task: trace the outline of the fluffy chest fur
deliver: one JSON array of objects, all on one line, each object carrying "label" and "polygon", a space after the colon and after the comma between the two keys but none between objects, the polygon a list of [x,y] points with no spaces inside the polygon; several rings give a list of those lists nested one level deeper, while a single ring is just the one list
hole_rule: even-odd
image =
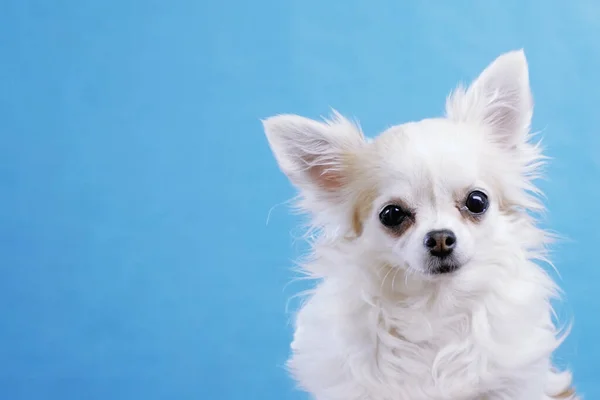
[{"label": "fluffy chest fur", "polygon": [[[548,373],[549,355],[558,344],[550,317],[549,292],[540,288],[551,288],[552,284],[545,273],[534,264],[526,263],[508,274],[497,274],[493,265],[472,266],[496,279],[469,293],[460,292],[460,287],[449,284],[415,282],[410,276],[383,266],[366,269],[372,273],[349,274],[340,279],[333,277],[323,279],[298,314],[289,368],[300,384],[317,398],[327,400],[482,399],[493,393],[496,398],[512,398],[506,382],[514,385],[535,375]],[[325,271],[336,254],[332,252],[307,268],[313,271]],[[337,254],[338,265],[349,253]],[[347,269],[351,271],[366,271],[362,269]]]}]

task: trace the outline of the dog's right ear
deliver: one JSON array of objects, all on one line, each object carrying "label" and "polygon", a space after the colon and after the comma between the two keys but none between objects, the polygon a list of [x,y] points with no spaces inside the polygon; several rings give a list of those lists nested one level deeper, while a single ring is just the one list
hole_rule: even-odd
[{"label": "dog's right ear", "polygon": [[358,127],[336,112],[333,119],[320,122],[295,115],[280,115],[269,118],[263,121],[264,128],[269,144],[282,171],[289,177],[290,181],[304,193],[311,192],[316,195],[330,199],[340,196],[344,189],[352,179],[352,172],[357,152],[361,146],[365,143],[363,134]]}]

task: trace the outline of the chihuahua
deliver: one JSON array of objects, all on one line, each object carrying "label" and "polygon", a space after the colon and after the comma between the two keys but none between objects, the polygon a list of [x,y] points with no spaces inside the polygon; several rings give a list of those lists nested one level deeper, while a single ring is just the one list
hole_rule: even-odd
[{"label": "chihuahua", "polygon": [[447,97],[445,116],[391,127],[372,140],[366,139],[358,125],[335,112],[332,118],[321,122],[294,115],[278,115],[262,121],[267,139],[281,170],[299,190],[299,208],[308,214],[316,235],[309,260],[301,265],[304,272],[318,282],[297,314],[288,368],[300,387],[317,400],[519,400],[577,399],[570,372],[557,370],[550,358],[568,332],[554,324],[551,300],[559,296],[559,288],[539,262],[546,262],[551,235],[537,226],[535,215],[544,210],[536,183],[546,159],[530,131],[533,104],[525,52],[515,51],[498,56],[468,87],[459,86]]}]

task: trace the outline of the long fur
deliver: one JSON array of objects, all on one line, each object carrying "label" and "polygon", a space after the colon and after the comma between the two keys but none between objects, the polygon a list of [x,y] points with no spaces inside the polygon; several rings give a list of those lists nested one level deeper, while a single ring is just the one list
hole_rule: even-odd
[{"label": "long fur", "polygon": [[[567,334],[554,325],[551,302],[561,291],[539,263],[548,261],[547,247],[552,237],[538,227],[534,215],[545,210],[535,183],[546,160],[539,142],[533,142],[529,129],[532,107],[526,60],[522,51],[505,54],[492,63],[469,88],[458,87],[447,100],[446,117],[393,127],[371,142],[365,139],[359,127],[337,114],[323,123],[292,115],[274,116],[263,123],[278,164],[300,190],[299,209],[310,215],[312,232],[318,232],[308,259],[301,263],[302,272],[316,283],[297,314],[289,370],[301,388],[318,400],[527,400],[578,399],[571,385],[571,373],[553,368],[550,357]],[[462,268],[447,276],[431,276],[423,265],[422,236],[427,230],[448,227],[457,232]],[[399,237],[389,234],[376,218],[382,206],[400,196],[416,210],[415,224]],[[488,189],[492,205],[481,221],[468,220],[453,203],[465,185],[480,184]]]}]

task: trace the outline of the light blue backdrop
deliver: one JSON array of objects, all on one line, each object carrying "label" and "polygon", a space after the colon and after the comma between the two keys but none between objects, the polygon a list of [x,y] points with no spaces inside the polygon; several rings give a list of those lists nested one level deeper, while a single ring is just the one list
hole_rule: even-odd
[{"label": "light blue backdrop", "polygon": [[0,398],[8,400],[154,399],[249,400],[306,399],[286,376],[283,367],[291,334],[285,300],[303,286],[289,283],[291,260],[304,249],[293,241],[293,228],[299,221],[285,206],[275,207],[266,225],[268,211],[295,193],[274,164],[258,119],[285,111],[316,117],[328,113],[329,105],[360,119],[367,134],[373,135],[390,124],[441,114],[446,93],[460,80],[469,80],[502,51],[524,47],[529,58],[536,103],[535,129],[544,129],[549,154],[555,158],[544,186],[548,196],[549,226],[572,239],[558,247],[555,256],[569,300],[560,315],[575,315],[575,328],[559,357],[574,367],[577,383],[590,400],[600,396],[598,330],[600,266],[599,260],[600,148],[600,4],[596,1],[456,1],[452,2],[275,0],[170,1],[96,0],[2,0],[0,10]]}]

